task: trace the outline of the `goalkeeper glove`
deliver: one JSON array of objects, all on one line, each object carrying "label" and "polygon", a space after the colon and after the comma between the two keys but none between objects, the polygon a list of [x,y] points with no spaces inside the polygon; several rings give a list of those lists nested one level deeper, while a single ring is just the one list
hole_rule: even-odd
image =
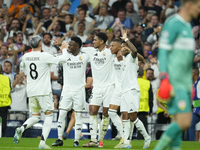
[{"label": "goalkeeper glove", "polygon": [[163,102],[167,102],[171,100],[171,96],[172,97],[175,95],[173,87],[170,83],[169,80],[169,75],[166,73],[162,73],[160,74],[161,78],[160,88],[157,94],[157,97],[159,101]]}]

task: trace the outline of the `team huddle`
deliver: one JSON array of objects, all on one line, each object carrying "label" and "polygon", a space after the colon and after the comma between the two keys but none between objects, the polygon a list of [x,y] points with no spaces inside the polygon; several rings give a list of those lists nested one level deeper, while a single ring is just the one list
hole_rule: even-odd
[{"label": "team huddle", "polygon": [[[82,40],[78,37],[72,37],[70,43],[63,42],[60,48],[62,51],[62,55],[55,57],[45,52],[41,52],[42,48],[42,39],[37,35],[31,37],[30,42],[33,49],[32,52],[25,54],[20,65],[21,72],[27,75],[27,93],[28,93],[30,109],[32,113],[32,117],[25,121],[21,127],[17,128],[14,137],[15,144],[18,144],[23,132],[29,128],[40,120],[40,109],[45,113],[45,117],[39,149],[51,149],[45,142],[49,134],[53,117],[53,101],[50,80],[50,68],[51,64],[63,63],[64,83],[59,106],[58,131],[58,139],[51,146],[63,146],[63,141],[62,137],[65,126],[65,119],[68,112],[74,108],[76,121],[75,126],[75,132],[74,147],[80,147],[79,140],[82,128],[82,112],[86,109],[85,92],[85,74],[87,63],[90,61],[93,78],[93,89],[89,105],[91,142],[90,141],[82,147],[103,147],[103,139],[108,129],[110,117],[117,130],[121,137],[120,143],[113,148],[131,148],[130,140],[132,136],[134,125],[145,139],[143,148],[146,149],[150,146],[151,138],[148,134],[142,122],[137,117],[137,113],[139,109],[140,93],[139,85],[137,81],[138,61],[142,61],[144,58],[136,52],[138,51],[133,44],[127,39],[127,34],[124,30],[121,39],[116,39],[112,41],[109,48],[107,48],[106,43],[108,38],[106,34],[101,32],[96,35],[93,42],[95,47],[82,48]],[[103,114],[100,129],[100,135],[98,139],[97,138],[98,123],[97,118],[98,111],[101,105],[103,105]],[[119,106],[122,113],[122,122],[117,114],[117,113]]]}]

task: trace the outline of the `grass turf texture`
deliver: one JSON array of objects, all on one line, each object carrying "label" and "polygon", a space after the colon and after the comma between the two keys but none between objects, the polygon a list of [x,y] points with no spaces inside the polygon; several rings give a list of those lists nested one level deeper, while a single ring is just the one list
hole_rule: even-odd
[{"label": "grass turf texture", "polygon": [[[19,143],[18,145],[14,144],[13,139],[14,138],[0,138],[0,150],[17,150],[15,149],[22,150],[33,150],[38,149],[38,144],[39,146],[40,139],[34,138],[21,138]],[[87,143],[90,140],[81,140],[80,143],[81,148],[74,148],[73,145],[73,140],[71,139],[64,140],[64,145],[62,146],[56,147],[52,147],[51,144],[57,139],[48,139],[47,142],[47,144],[56,150],[70,150],[74,149],[79,150],[85,150],[89,149],[94,150],[101,149],[99,150],[107,149],[105,150],[114,149],[114,145],[115,147],[119,142],[120,141],[104,140],[104,148],[86,148],[82,147],[82,145]],[[182,150],[199,150],[200,148],[200,142],[191,142],[185,141],[183,142],[182,143]],[[137,150],[142,150],[144,142],[143,140],[133,140],[131,143],[133,147],[132,149]],[[149,150],[153,150],[157,142],[158,141],[153,141],[151,144],[150,148],[147,149]]]}]

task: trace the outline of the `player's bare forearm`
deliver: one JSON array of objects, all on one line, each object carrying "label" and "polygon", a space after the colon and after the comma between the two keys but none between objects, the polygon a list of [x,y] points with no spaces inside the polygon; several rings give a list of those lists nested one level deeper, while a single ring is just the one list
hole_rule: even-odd
[{"label": "player's bare forearm", "polygon": [[132,57],[135,58],[136,58],[137,54],[137,50],[135,46],[128,40],[126,42],[132,53]]},{"label": "player's bare forearm", "polygon": [[146,61],[143,56],[138,53],[137,52],[138,60],[143,62],[146,63]]}]

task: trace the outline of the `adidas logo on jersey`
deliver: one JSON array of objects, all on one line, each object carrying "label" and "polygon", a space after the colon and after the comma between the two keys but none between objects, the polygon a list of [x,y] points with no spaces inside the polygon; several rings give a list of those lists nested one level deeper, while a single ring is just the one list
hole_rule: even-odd
[{"label": "adidas logo on jersey", "polygon": [[130,109],[130,111],[133,111],[133,109]]},{"label": "adidas logo on jersey", "polygon": [[75,129],[77,130],[81,130],[81,128],[77,128],[79,129]]},{"label": "adidas logo on jersey", "polygon": [[94,53],[94,56],[98,56],[97,52],[95,55]]},{"label": "adidas logo on jersey", "polygon": [[70,57],[67,61],[71,61]]}]

